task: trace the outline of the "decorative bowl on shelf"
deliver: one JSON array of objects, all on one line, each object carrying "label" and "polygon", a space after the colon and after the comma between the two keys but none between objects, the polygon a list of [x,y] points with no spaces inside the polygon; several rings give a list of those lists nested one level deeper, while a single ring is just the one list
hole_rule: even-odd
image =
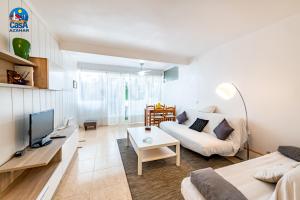
[{"label": "decorative bowl on shelf", "polygon": [[28,60],[30,51],[31,50],[31,46],[30,42],[25,39],[21,38],[14,38],[12,42],[15,55],[16,55],[27,60]]},{"label": "decorative bowl on shelf", "polygon": [[8,83],[11,84],[26,85],[30,82],[27,80],[26,79],[29,73],[25,74],[26,73],[22,74],[21,74],[16,71],[11,70],[7,70],[7,75]]}]

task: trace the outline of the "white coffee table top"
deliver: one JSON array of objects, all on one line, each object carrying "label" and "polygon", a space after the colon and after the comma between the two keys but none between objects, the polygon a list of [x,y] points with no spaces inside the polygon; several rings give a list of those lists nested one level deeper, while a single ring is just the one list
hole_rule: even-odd
[{"label": "white coffee table top", "polygon": [[[155,126],[151,126],[151,131],[147,131],[144,126],[142,127],[128,128],[127,130],[131,137],[134,141],[138,149],[144,150],[149,149],[157,148],[163,146],[168,146],[175,145],[179,143],[179,141],[166,133],[162,130]],[[143,140],[148,137],[149,137],[153,138],[151,143],[147,143],[143,141]]]}]

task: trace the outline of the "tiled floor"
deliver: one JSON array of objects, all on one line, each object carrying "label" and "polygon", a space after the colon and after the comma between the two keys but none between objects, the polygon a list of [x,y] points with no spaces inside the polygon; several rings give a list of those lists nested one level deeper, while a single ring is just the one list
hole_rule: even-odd
[{"label": "tiled floor", "polygon": [[[125,173],[119,152],[116,140],[117,139],[126,137],[126,130],[128,126],[111,126],[99,127],[95,132],[94,130],[88,131],[80,130],[81,139],[86,141],[79,143],[83,147],[78,149],[78,153],[74,157],[60,185],[57,190],[54,200],[128,200],[132,200]],[[234,157],[228,158],[233,162],[240,162],[240,160]],[[137,124],[136,126],[141,126]]]},{"label": "tiled floor", "polygon": [[62,181],[57,190],[54,200],[112,200],[131,200],[131,196],[128,185],[124,169],[122,163],[117,144],[116,139],[126,137],[126,129],[128,126],[112,126],[100,127],[96,130],[86,131],[82,130],[80,133],[85,142],[80,142],[81,148],[78,149],[78,153],[74,157]]}]

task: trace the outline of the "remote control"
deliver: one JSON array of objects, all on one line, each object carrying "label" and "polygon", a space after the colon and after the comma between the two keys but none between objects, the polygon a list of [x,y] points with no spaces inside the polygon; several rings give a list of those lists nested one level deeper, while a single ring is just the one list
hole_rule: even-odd
[{"label": "remote control", "polygon": [[55,139],[66,138],[66,136],[61,135],[57,135],[55,136],[51,136],[50,139]]}]

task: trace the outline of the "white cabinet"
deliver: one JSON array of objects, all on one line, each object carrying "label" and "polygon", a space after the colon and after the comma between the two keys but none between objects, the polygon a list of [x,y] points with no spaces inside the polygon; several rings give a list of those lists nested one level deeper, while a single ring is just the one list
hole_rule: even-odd
[{"label": "white cabinet", "polygon": [[51,200],[63,176],[62,167],[62,166],[63,165],[59,164],[49,180],[38,197],[37,200]]},{"label": "white cabinet", "polygon": [[62,171],[64,174],[71,161],[73,156],[76,151],[78,144],[79,133],[78,129],[76,130],[75,130],[73,134],[68,139],[65,143],[62,148],[62,163],[61,161],[62,167]]},{"label": "white cabinet", "polygon": [[38,200],[51,200],[64,174],[70,163],[77,148],[79,134],[79,130],[77,128],[69,137],[63,145],[61,150],[62,155],[62,159],[61,161],[52,175],[40,194],[37,199]]}]

